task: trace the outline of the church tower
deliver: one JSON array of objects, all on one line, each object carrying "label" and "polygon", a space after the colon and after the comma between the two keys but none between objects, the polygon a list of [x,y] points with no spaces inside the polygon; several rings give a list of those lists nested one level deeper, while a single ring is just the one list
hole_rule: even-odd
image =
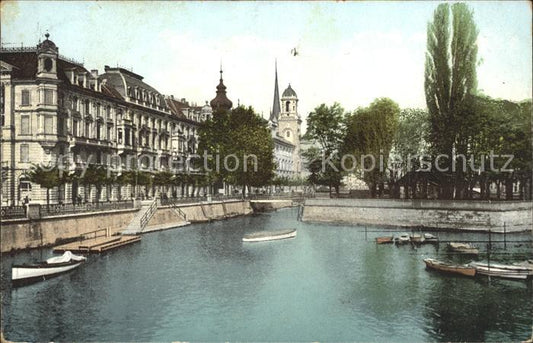
[{"label": "church tower", "polygon": [[233,105],[232,101],[227,98],[226,93],[226,87],[223,82],[223,71],[221,65],[220,74],[220,78],[219,83],[217,87],[216,96],[212,101],[211,99],[210,105],[214,113],[221,111],[229,111]]},{"label": "church tower", "polygon": [[289,83],[289,85],[282,94],[281,101],[281,110],[278,119],[278,134],[284,139],[295,145],[295,148],[293,154],[293,170],[296,175],[300,175],[301,171],[300,140],[301,119],[298,113],[298,98],[296,93]]}]

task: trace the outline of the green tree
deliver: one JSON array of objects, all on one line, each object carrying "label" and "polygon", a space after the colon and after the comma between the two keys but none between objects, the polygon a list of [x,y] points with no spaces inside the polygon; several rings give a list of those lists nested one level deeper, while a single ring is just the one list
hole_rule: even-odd
[{"label": "green tree", "polygon": [[[533,169],[531,137],[531,100],[525,101],[519,103],[506,100],[493,99],[486,96],[476,96],[473,104],[468,110],[472,112],[476,119],[476,123],[471,123],[477,129],[464,144],[468,145],[469,155],[475,160],[471,162],[477,168],[481,168],[481,172],[471,176],[473,180],[466,194],[470,196],[474,184],[479,183],[482,198],[490,198],[489,190],[490,182],[494,182],[498,185],[503,182],[506,187],[506,197],[511,200],[513,183],[519,182],[520,198],[526,200],[531,199],[531,173]],[[492,167],[486,157],[492,153],[496,155],[512,155],[512,161],[505,168],[512,171],[501,171],[507,162],[507,158],[498,158],[494,159]],[[496,196],[500,197],[499,188]]]},{"label": "green tree", "polygon": [[[254,112],[251,107],[240,106],[230,111],[220,111],[214,114],[212,120],[208,120],[199,130],[200,139],[198,152],[202,157],[205,153],[209,156],[205,171],[208,175],[208,180],[222,180],[231,184],[243,186],[243,196],[249,186],[259,187],[269,184],[274,175],[273,146],[273,141],[266,121]],[[224,165],[224,160],[227,156],[227,168]],[[217,154],[219,158],[217,163]],[[228,157],[231,155],[236,157]]]},{"label": "green tree", "polygon": [[[434,155],[443,154],[448,157],[441,167],[450,171],[454,152],[463,153],[464,145],[456,146],[456,143],[464,139],[459,136],[460,130],[468,119],[464,117],[469,113],[463,110],[476,92],[477,82],[476,75],[478,30],[473,19],[473,12],[463,3],[456,3],[452,5],[445,3],[439,5],[434,13],[433,21],[428,24],[427,31],[427,47],[425,67],[425,95],[430,117],[430,141]],[[450,199],[453,195],[454,185],[446,181],[439,195],[442,198]]]},{"label": "green tree", "polygon": [[118,186],[118,190],[119,200],[121,200],[122,192],[122,187],[128,185],[134,185],[135,175],[133,171],[124,171],[119,175],[117,175],[116,180],[116,182]]},{"label": "green tree", "polygon": [[[406,192],[406,197],[409,197],[409,187],[413,196],[417,189],[418,178],[415,177],[415,171],[421,167],[420,160],[422,158],[426,159],[426,155],[428,151],[427,133],[429,130],[429,115],[427,111],[420,109],[407,108],[400,111],[398,125],[394,138],[392,159],[389,164],[391,167],[389,174],[393,196],[400,197],[398,181],[403,178]],[[427,197],[427,184],[422,186],[425,191],[422,197]],[[427,183],[427,179],[421,181]]]},{"label": "green tree", "polygon": [[83,173],[80,180],[86,189],[85,194],[86,200],[89,200],[88,197],[87,185],[89,189],[93,184],[96,188],[97,192],[96,197],[96,202],[100,201],[101,192],[103,186],[111,182],[108,177],[107,171],[104,167],[99,165],[92,164],[87,167],[84,174]]},{"label": "green tree", "polygon": [[169,185],[171,185],[173,180],[174,174],[168,171],[164,170],[154,173],[153,178],[153,184],[158,187],[158,192],[166,194]]},{"label": "green tree", "polygon": [[[393,101],[387,98],[378,98],[369,107],[357,109],[346,121],[347,125],[347,132],[343,146],[343,152],[353,154],[359,167],[363,172],[363,179],[368,186],[372,197],[376,197],[378,188],[380,196],[384,189],[384,183],[387,178],[385,171],[388,163],[389,154],[391,150],[398,124],[398,118],[400,110],[399,106]],[[344,165],[353,168],[354,166],[348,165],[349,161]]]},{"label": "green tree", "polygon": [[[324,104],[318,105],[309,115],[307,119],[307,129],[305,137],[318,143],[322,150],[321,152],[312,149],[304,154],[311,172],[309,181],[314,184],[321,184],[329,186],[330,192],[334,187],[338,195],[343,175],[342,170],[340,165],[341,159],[339,155],[346,131],[345,122],[345,112],[339,103],[335,103],[329,107]],[[320,165],[320,170],[316,169]]]},{"label": "green tree", "polygon": [[46,197],[47,209],[49,209],[50,201],[50,189],[58,186],[62,183],[59,175],[59,171],[57,167],[48,168],[40,165],[33,165],[29,173],[29,177],[30,181],[35,183],[44,188],[46,188]]}]

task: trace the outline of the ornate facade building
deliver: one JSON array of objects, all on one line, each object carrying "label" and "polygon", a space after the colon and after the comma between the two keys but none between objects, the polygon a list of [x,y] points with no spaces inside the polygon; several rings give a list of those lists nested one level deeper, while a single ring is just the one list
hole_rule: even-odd
[{"label": "ornate facade building", "polygon": [[[49,38],[48,33],[45,40],[33,48],[0,49],[1,77],[1,129],[2,205],[19,205],[24,201],[45,202],[46,190],[29,181],[28,172],[35,163],[57,164],[68,173],[82,169],[89,164],[101,165],[119,175],[137,161],[146,170],[158,170],[176,167],[177,160],[182,161],[197,150],[197,133],[199,125],[212,115],[212,109],[207,103],[203,106],[191,106],[186,100],[164,95],[143,81],[143,77],[129,70],[105,66],[104,73],[99,74],[97,70],[87,70],[82,64],[59,55],[59,49]],[[81,187],[75,180],[53,189],[51,201],[69,203],[81,197],[88,201],[94,201],[97,194],[94,187]],[[102,200],[129,199],[133,193],[131,186],[119,187],[107,185],[99,195]]]},{"label": "ornate facade building", "polygon": [[280,101],[279,94],[277,69],[276,65],[275,76],[274,97],[272,110],[269,121],[275,146],[274,155],[277,165],[276,174],[281,177],[286,177],[291,179],[300,177],[302,171],[300,141],[301,119],[298,113],[298,98],[296,93],[292,88],[290,84],[283,92]]}]

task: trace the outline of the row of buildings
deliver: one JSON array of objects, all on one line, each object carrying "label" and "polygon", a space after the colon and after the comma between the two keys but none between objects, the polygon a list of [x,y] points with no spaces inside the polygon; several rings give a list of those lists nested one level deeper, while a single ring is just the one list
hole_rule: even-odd
[{"label": "row of buildings", "polygon": [[[58,163],[68,172],[90,164],[102,165],[118,173],[137,161],[143,166],[157,169],[174,168],[187,172],[182,162],[198,148],[198,129],[213,113],[218,107],[231,108],[233,103],[226,97],[226,91],[221,74],[216,96],[211,102],[201,106],[189,104],[186,100],[164,95],[143,81],[143,77],[125,68],[105,66],[103,73],[96,70],[87,70],[82,64],[60,55],[58,47],[49,38],[47,33],[46,39],[35,47],[2,49],[0,53],[1,111],[1,131],[2,205],[20,205],[27,201],[45,201],[45,190],[29,181],[28,172],[34,163]],[[300,119],[296,109],[298,100],[290,85],[279,100],[276,71],[275,104],[271,117],[271,125],[276,147],[275,155],[278,163],[278,175],[293,177],[300,171],[299,149]],[[82,187],[74,180],[52,191],[52,201],[68,203],[82,198],[88,201],[95,201],[96,189],[89,187]],[[104,199],[128,199],[134,193],[131,186],[121,187],[106,187],[97,195]]]}]

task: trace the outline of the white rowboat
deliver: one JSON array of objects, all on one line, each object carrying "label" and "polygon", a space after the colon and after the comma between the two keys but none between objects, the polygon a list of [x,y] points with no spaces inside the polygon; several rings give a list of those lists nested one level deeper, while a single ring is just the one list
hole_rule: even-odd
[{"label": "white rowboat", "polygon": [[49,258],[47,261],[33,264],[12,265],[12,281],[14,286],[26,285],[51,278],[67,272],[78,267],[85,262],[86,258],[82,256],[74,255],[69,251],[67,251],[61,256]]},{"label": "white rowboat", "polygon": [[296,237],[296,229],[288,229],[290,230],[270,231],[262,231],[246,235],[242,239],[243,242],[261,242],[274,240],[278,240],[292,238]]}]

